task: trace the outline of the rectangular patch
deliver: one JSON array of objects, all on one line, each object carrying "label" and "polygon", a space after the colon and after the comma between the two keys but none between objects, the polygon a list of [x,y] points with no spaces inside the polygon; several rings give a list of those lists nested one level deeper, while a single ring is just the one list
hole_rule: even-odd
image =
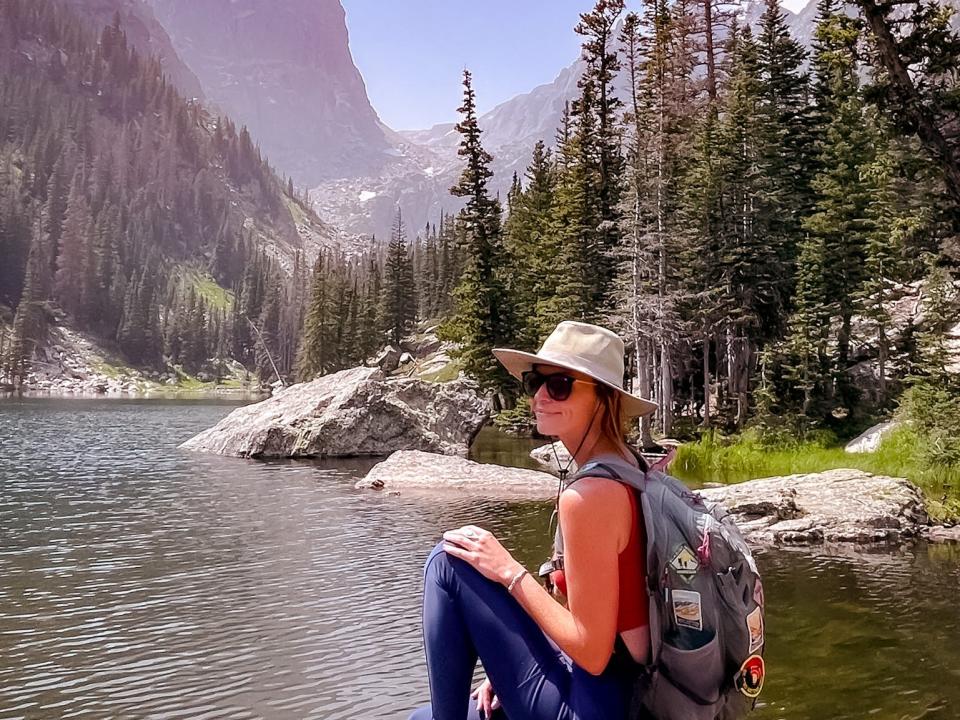
[{"label": "rectangular patch", "polygon": [[703,629],[700,592],[675,589],[671,591],[673,612],[677,627],[687,627],[699,630]]},{"label": "rectangular patch", "polygon": [[757,606],[746,618],[746,622],[750,637],[749,653],[753,653],[763,645],[764,641],[764,633],[762,609]]}]

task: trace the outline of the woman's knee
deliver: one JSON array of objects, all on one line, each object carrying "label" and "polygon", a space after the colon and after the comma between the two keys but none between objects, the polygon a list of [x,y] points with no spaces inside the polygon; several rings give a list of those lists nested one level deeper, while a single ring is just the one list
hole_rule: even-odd
[{"label": "woman's knee", "polygon": [[432,720],[432,710],[430,705],[425,705],[414,710],[412,714],[408,718],[408,720]]}]

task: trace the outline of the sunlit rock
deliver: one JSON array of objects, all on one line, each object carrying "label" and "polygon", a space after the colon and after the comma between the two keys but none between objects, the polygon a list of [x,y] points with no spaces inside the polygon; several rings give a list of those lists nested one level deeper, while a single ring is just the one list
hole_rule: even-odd
[{"label": "sunlit rock", "polygon": [[357,483],[357,487],[396,492],[423,494],[452,492],[476,494],[486,497],[500,497],[546,499],[555,496],[557,480],[552,475],[539,471],[479,463],[463,458],[418,451],[398,451],[373,467],[365,478]]},{"label": "sunlit rock", "polygon": [[182,444],[181,448],[242,457],[282,457],[295,458],[387,455],[395,451],[415,449],[444,454],[466,454],[471,441],[489,417],[489,405],[472,383],[462,380],[446,383],[432,383],[412,378],[388,378],[377,368],[360,367],[346,370],[286,388],[267,400],[235,410],[215,426]]}]

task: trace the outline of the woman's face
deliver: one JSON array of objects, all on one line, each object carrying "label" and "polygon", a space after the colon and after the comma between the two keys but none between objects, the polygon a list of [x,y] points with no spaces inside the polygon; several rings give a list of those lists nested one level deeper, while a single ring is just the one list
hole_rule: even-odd
[{"label": "woman's face", "polygon": [[553,400],[549,395],[545,384],[541,386],[531,400],[531,409],[536,419],[537,429],[541,434],[564,438],[577,438],[585,432],[596,407],[597,399],[594,381],[582,373],[551,365],[537,364],[533,368],[544,375],[558,373],[565,374],[587,382],[575,382],[570,396],[564,401]]}]

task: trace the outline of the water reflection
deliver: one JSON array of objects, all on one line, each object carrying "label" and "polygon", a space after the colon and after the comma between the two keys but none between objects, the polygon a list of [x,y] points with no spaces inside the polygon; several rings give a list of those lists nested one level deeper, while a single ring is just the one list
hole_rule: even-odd
[{"label": "water reflection", "polygon": [[[419,580],[423,558],[444,529],[472,521],[490,528],[531,568],[547,553],[549,504],[394,496],[353,490],[353,483],[376,461],[252,462],[181,452],[175,445],[229,412],[230,405],[182,402],[36,400],[0,405],[0,718],[119,717],[182,718],[400,718],[428,696],[419,635]],[[954,718],[960,705],[957,592],[960,567],[954,550],[920,547],[897,554],[767,552],[760,557],[768,598],[769,678],[756,718]],[[476,457],[523,464],[530,445],[484,434]]]}]

